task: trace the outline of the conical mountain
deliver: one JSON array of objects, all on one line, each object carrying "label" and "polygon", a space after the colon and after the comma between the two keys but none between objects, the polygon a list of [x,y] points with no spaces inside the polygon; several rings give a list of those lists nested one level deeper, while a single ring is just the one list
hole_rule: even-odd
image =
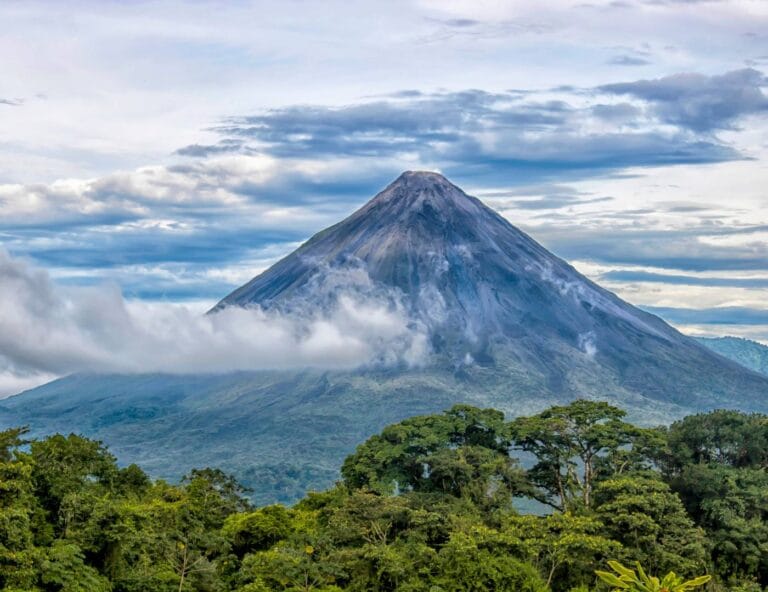
[{"label": "conical mountain", "polygon": [[[525,374],[534,391],[560,396],[631,394],[689,407],[768,402],[768,381],[716,355],[656,317],[636,308],[595,284],[477,199],[468,195],[441,175],[433,172],[406,172],[347,219],[315,235],[300,248],[222,300],[214,310],[229,306],[258,306],[287,310],[325,305],[352,288],[361,271],[380,290],[399,295],[414,320],[428,327],[436,364],[470,362],[503,371],[506,367],[515,378]],[[333,282],[323,281],[332,274]]]}]

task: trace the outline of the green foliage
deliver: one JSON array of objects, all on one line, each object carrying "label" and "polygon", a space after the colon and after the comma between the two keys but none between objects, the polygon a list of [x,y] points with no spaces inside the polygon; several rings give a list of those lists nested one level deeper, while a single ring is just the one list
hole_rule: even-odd
[{"label": "green foliage", "polygon": [[64,592],[110,592],[112,588],[109,581],[94,568],[86,564],[83,552],[77,545],[63,541],[57,541],[48,550],[45,558],[41,565],[41,580],[48,588]]},{"label": "green foliage", "polygon": [[399,492],[429,492],[469,498],[488,507],[507,505],[512,496],[528,492],[529,488],[516,461],[509,457],[510,442],[502,412],[489,409],[480,409],[458,404],[443,414],[415,417],[385,428],[381,434],[372,437],[358,448],[344,463],[341,471],[346,484],[351,488],[367,488],[383,494]]},{"label": "green foliage", "polygon": [[512,439],[517,448],[535,455],[538,463],[527,473],[532,482],[544,491],[545,495],[540,500],[561,511],[575,510],[579,507],[590,507],[592,490],[595,482],[599,477],[600,456],[617,455],[622,448],[632,443],[640,432],[636,427],[622,421],[625,412],[604,402],[578,400],[568,405],[552,407],[535,416],[518,418],[510,424]]},{"label": "green foliage", "polygon": [[7,463],[14,459],[17,451],[24,444],[29,443],[21,437],[29,432],[28,426],[27,427],[13,428],[0,432],[0,462]]},{"label": "green foliage", "polygon": [[647,575],[640,562],[636,562],[636,570],[628,568],[617,561],[608,561],[609,566],[619,575],[603,571],[596,571],[597,576],[615,590],[635,592],[685,592],[704,585],[712,579],[710,575],[700,576],[690,580],[685,580],[671,571],[661,579]]},{"label": "green foliage", "polygon": [[505,553],[494,552],[494,548],[488,548],[482,539],[459,532],[454,534],[438,554],[437,560],[439,573],[434,580],[435,585],[446,592],[483,592],[488,591],[511,592],[546,592],[547,585],[534,566]]},{"label": "green foliage", "polygon": [[29,588],[36,579],[36,564],[40,553],[34,546],[34,535],[33,531],[34,515],[37,503],[33,493],[32,468],[29,464],[17,460],[13,447],[22,443],[18,438],[20,430],[11,430],[7,432],[0,432],[0,441],[10,442],[3,459],[0,463],[0,589],[11,588]]},{"label": "green foliage", "polygon": [[694,464],[711,463],[737,468],[750,467],[768,469],[768,416],[760,414],[750,414],[728,410],[718,410],[710,413],[689,416],[670,425],[668,436],[668,455],[666,459],[667,471],[673,473],[680,471],[683,467]]},{"label": "green foliage", "polygon": [[292,532],[291,513],[283,507],[278,505],[264,507],[250,513],[236,513],[227,517],[222,528],[222,533],[230,542],[235,553],[241,557],[247,552],[269,549],[276,543],[285,539]]},{"label": "green foliage", "polygon": [[[442,414],[409,418],[368,439],[343,463],[343,482],[328,491],[309,493],[294,508],[280,505],[253,507],[238,482],[219,469],[195,469],[177,485],[151,480],[138,466],[118,467],[115,458],[99,443],[73,434],[26,442],[24,428],[0,432],[0,589],[34,592],[86,591],[103,592],[282,592],[286,591],[351,592],[587,592],[595,587],[595,567],[611,558],[641,563],[656,573],[673,572],[659,580],[611,562],[616,574],[599,572],[601,580],[620,590],[684,592],[703,580],[683,581],[685,577],[713,570],[717,586],[741,592],[757,592],[768,583],[768,491],[763,416],[718,412],[686,418],[667,429],[640,429],[623,421],[623,412],[602,402],[579,401],[507,423],[499,411],[459,405]],[[513,497],[543,500],[556,509],[549,515],[520,515],[512,508]],[[509,454],[514,446],[536,456],[532,468],[525,472]]]},{"label": "green foliage", "polygon": [[768,417],[757,414],[747,414],[734,411],[716,411],[711,413],[691,416],[675,423],[669,429],[668,448],[664,457],[665,473],[672,489],[680,496],[688,513],[708,534],[710,553],[716,572],[733,587],[755,581],[768,586]]},{"label": "green foliage", "polygon": [[547,584],[559,590],[565,590],[590,582],[594,565],[616,554],[621,548],[621,544],[603,535],[604,525],[593,516],[579,516],[569,513],[556,513],[546,516],[507,516],[503,523],[502,532],[513,545],[514,549],[539,569]]},{"label": "green foliage", "polygon": [[41,505],[53,519],[53,525],[57,534],[67,535],[71,527],[84,520],[98,497],[113,488],[118,472],[115,459],[100,442],[94,441],[72,434],[66,437],[58,434],[42,440],[33,441],[30,447],[31,463],[36,492]]},{"label": "green foliage", "polygon": [[596,515],[604,526],[603,531],[613,540],[620,542],[624,548],[619,556],[624,559],[639,561],[654,571],[665,572],[673,569],[689,576],[706,568],[707,556],[705,536],[686,513],[681,501],[655,473],[616,476],[601,482],[595,491]]}]

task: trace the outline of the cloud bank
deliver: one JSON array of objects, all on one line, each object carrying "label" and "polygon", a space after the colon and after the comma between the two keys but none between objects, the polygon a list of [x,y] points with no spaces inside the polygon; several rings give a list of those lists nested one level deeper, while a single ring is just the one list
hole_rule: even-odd
[{"label": "cloud bank", "polygon": [[55,284],[45,272],[0,251],[0,395],[7,395],[58,376],[76,372],[121,372],[215,373],[228,371],[303,368],[347,369],[367,365],[420,364],[428,352],[426,332],[408,319],[394,294],[371,291],[349,290],[321,309],[310,307],[288,314],[251,309],[231,308],[205,316],[185,306],[126,301],[116,286],[65,289]]},{"label": "cloud bank", "polygon": [[[747,69],[710,77],[694,74],[592,88],[489,92],[478,90],[427,93],[416,90],[399,92],[373,100],[345,106],[298,105],[273,109],[254,115],[230,118],[226,123],[213,129],[223,137],[217,144],[186,146],[177,152],[183,156],[206,157],[226,152],[265,153],[277,158],[410,158],[426,163],[437,163],[450,173],[450,166],[466,174],[471,171],[486,181],[514,169],[518,176],[549,178],[575,172],[614,170],[632,166],[719,162],[742,158],[737,150],[705,132],[730,124],[740,117],[765,110],[768,100],[760,88],[766,81],[757,70]],[[635,99],[637,104],[615,98],[624,94]]]}]

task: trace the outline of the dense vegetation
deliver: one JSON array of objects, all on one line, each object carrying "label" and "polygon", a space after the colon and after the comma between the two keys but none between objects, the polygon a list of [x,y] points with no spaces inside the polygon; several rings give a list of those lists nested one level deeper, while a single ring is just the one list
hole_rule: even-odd
[{"label": "dense vegetation", "polygon": [[747,339],[734,337],[720,337],[716,338],[697,338],[698,341],[713,351],[742,365],[757,372],[768,375],[768,346]]},{"label": "dense vegetation", "polygon": [[[667,428],[643,429],[625,422],[623,412],[604,403],[580,401],[507,422],[499,411],[459,405],[442,414],[410,418],[387,428],[358,447],[342,466],[342,481],[329,491],[310,493],[295,506],[252,507],[242,486],[217,469],[194,470],[178,485],[152,480],[135,464],[121,469],[101,443],[70,434],[26,442],[23,428],[0,432],[0,588],[7,590],[152,592],[194,590],[257,592],[288,590],[423,591],[427,592],[504,591],[539,592],[618,588],[630,590],[653,589],[643,571],[623,568],[638,561],[650,574],[678,574],[654,583],[656,589],[687,590],[685,579],[712,573],[711,589],[757,591],[768,586],[768,417],[726,411],[690,416]],[[524,515],[514,509],[535,503],[547,511]],[[609,560],[617,575],[605,571]],[[526,458],[525,469],[514,456]]]}]

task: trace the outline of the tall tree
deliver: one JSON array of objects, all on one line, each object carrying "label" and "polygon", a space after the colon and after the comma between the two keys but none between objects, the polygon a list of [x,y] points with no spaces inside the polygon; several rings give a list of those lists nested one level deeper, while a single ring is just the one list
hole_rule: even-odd
[{"label": "tall tree", "polygon": [[20,452],[19,447],[24,443],[21,437],[26,429],[9,429],[0,433],[0,589],[31,589],[37,578],[36,564],[40,554],[34,543],[33,521],[38,502],[34,495],[31,464],[28,456]]},{"label": "tall tree", "polygon": [[537,463],[528,472],[529,479],[545,493],[539,500],[561,511],[569,511],[579,507],[590,507],[592,503],[592,493],[600,464],[600,457],[617,453],[621,448],[631,444],[640,432],[638,428],[621,420],[627,413],[604,402],[578,400],[568,405],[552,407],[534,416],[517,418],[510,423],[511,438],[518,449],[531,453],[536,457]]},{"label": "tall tree", "polygon": [[672,489],[679,494],[687,510],[697,524],[704,528],[711,542],[711,554],[716,569],[722,578],[730,580],[734,585],[743,582],[755,581],[762,586],[768,585],[768,416],[723,410],[689,416],[672,424],[669,429],[668,448],[662,459],[667,479]]},{"label": "tall tree", "polygon": [[702,530],[697,528],[686,512],[679,498],[656,473],[636,474],[613,477],[600,482],[595,491],[595,515],[604,524],[603,533],[613,540],[622,543],[623,549],[618,556],[629,561],[639,561],[655,572],[674,571],[689,576],[705,571],[707,563],[706,539]]},{"label": "tall tree", "polygon": [[502,413],[496,410],[475,408],[467,405],[458,405],[442,414],[414,417],[385,428],[380,435],[371,437],[346,459],[342,467],[342,475],[346,484],[352,488],[367,488],[382,493],[413,492],[436,492],[460,497],[465,496],[485,506],[504,505],[512,496],[528,490],[523,472],[509,454],[510,443]]}]

